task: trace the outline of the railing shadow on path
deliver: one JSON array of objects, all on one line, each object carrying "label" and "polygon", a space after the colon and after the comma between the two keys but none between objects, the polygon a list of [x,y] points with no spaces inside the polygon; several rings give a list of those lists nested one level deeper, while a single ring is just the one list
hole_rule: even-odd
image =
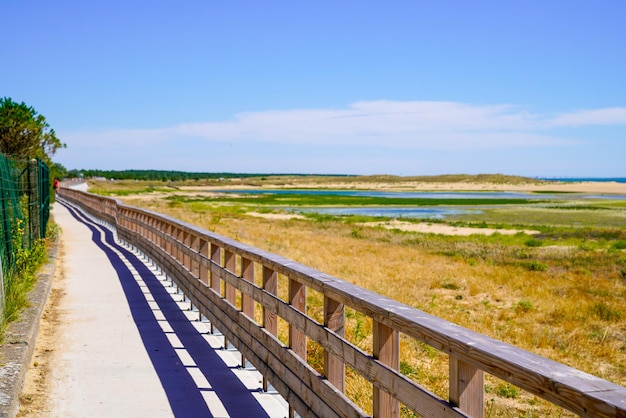
[{"label": "railing shadow on path", "polygon": [[[190,321],[156,274],[133,252],[117,243],[112,231],[97,224],[83,213],[65,202],[59,201],[75,219],[88,227],[92,234],[92,240],[107,256],[116,272],[125,295],[134,321],[146,350],[163,387],[174,415],[178,417],[213,417],[202,392],[213,391],[230,417],[266,417],[270,416],[253,394],[261,389],[249,389],[234,373],[232,367],[227,365],[198,329]],[[184,347],[198,369],[209,383],[208,387],[200,387],[189,372],[190,366],[183,364],[175,349]],[[161,325],[142,288],[134,276],[127,262],[138,272],[162,315],[164,320],[171,326],[171,333],[166,332]],[[174,347],[171,341],[172,333],[177,337],[182,347]]]}]

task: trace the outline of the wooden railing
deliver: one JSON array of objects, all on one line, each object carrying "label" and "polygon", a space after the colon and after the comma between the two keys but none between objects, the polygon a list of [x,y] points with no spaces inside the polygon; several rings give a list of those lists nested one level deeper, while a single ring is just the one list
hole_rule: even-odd
[{"label": "wooden railing", "polygon": [[[378,417],[399,417],[401,404],[425,417],[484,417],[484,373],[488,373],[581,416],[596,417],[626,417],[626,388],[477,333],[280,256],[251,247],[161,214],[125,205],[115,200],[63,188],[60,193],[63,198],[115,227],[119,238],[139,248],[163,269],[199,310],[263,375],[290,405],[290,413],[297,412],[300,416],[351,417],[367,415],[345,395],[345,369],[348,365],[373,385],[373,416]],[[449,400],[442,399],[400,373],[400,335],[426,343],[449,356]],[[369,317],[373,323],[373,351],[366,353],[344,338],[344,310],[346,306]],[[307,289],[319,292],[324,298],[323,323],[307,315]],[[325,350],[323,373],[317,371],[307,363],[307,340],[314,341]],[[287,324],[288,336],[284,344],[277,336],[279,318]],[[279,289],[279,280],[286,288]]]}]

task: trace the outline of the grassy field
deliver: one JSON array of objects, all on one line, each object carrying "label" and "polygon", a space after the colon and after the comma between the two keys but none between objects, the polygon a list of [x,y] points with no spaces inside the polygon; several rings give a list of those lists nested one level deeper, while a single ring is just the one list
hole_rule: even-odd
[{"label": "grassy field", "polygon": [[[471,329],[622,385],[626,385],[626,201],[567,199],[477,203],[483,207],[482,213],[454,216],[443,221],[417,220],[413,222],[442,222],[450,225],[520,229],[516,234],[455,236],[393,230],[367,225],[368,218],[349,216],[308,215],[302,219],[267,219],[249,214],[275,212],[276,202],[266,197],[241,199],[185,192],[181,188],[129,183],[125,185],[94,185],[94,191],[121,196],[125,202],[167,214],[237,240],[290,258]],[[447,357],[423,344],[403,338],[401,366],[403,372],[441,396],[447,397]],[[487,416],[568,416],[561,411],[512,386],[489,377],[486,381]],[[357,312],[347,311],[347,335],[357,344],[367,349],[371,348],[371,324]],[[360,403],[370,395],[354,373],[349,373],[348,384],[350,395]],[[351,205],[364,203],[348,199],[336,204]],[[530,229],[540,232],[531,236],[521,229]],[[298,205],[297,197],[290,196],[290,205]],[[320,303],[311,294],[309,304]],[[306,206],[317,204],[308,197]]]},{"label": "grassy field", "polygon": [[535,203],[530,199],[487,198],[482,199],[466,198],[406,198],[383,197],[367,196],[354,196],[327,194],[314,195],[298,194],[285,195],[281,194],[250,194],[243,195],[223,194],[218,197],[188,197],[172,196],[170,200],[181,200],[185,202],[227,202],[239,205],[248,205],[276,207],[293,207],[312,206],[316,207],[333,206],[438,206],[445,205],[449,206],[504,205],[520,204],[519,205]]}]

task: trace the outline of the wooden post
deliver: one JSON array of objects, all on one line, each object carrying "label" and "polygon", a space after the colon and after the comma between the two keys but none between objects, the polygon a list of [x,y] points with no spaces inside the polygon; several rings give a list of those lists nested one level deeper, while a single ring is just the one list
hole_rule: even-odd
[{"label": "wooden post", "polygon": [[[344,305],[324,295],[324,325],[339,336],[343,337],[345,333],[344,324],[345,320],[344,311]],[[329,382],[337,388],[340,392],[345,393],[345,364],[326,350],[324,356],[324,373]]]},{"label": "wooden post", "polygon": [[[289,301],[293,308],[304,313],[306,312],[306,286],[290,278],[289,285]],[[307,352],[306,342],[306,338],[305,334],[294,327],[295,326],[289,325],[289,347],[299,356],[305,361]]]},{"label": "wooden post", "polygon": [[[236,267],[236,258],[234,253],[228,250],[224,250],[224,263],[225,269],[232,273],[235,273]],[[225,296],[226,300],[234,306],[236,305],[236,288],[230,284],[226,282],[225,285]],[[224,337],[224,346],[227,350],[228,346],[228,341],[225,335]]]},{"label": "wooden post", "polygon": [[149,235],[149,230],[147,225],[148,219],[146,215],[144,213],[141,220],[142,230],[141,234],[142,238],[146,238],[147,239]]},{"label": "wooden post", "polygon": [[165,227],[163,221],[156,219],[155,222],[155,239],[157,243],[158,247],[164,250],[164,241],[165,243],[164,236],[164,231]]},{"label": "wooden post", "polygon": [[182,245],[184,242],[184,231],[180,228],[176,228],[175,235],[177,243],[177,250],[176,254],[177,254],[176,258],[177,260],[181,265],[185,266],[184,253],[181,243]]},{"label": "wooden post", "polygon": [[[263,288],[268,292],[276,296],[278,289],[278,274],[269,267],[263,266]],[[263,327],[269,332],[273,335],[277,335],[278,326],[276,313],[273,313],[265,308],[263,308]]]},{"label": "wooden post", "polygon": [[176,261],[180,261],[179,254],[178,239],[179,241],[179,229],[174,225],[172,225],[171,237],[173,238],[172,245],[172,254],[174,258]]},{"label": "wooden post", "polygon": [[142,218],[142,238],[148,241],[150,241],[150,237],[151,233],[149,226],[150,219],[147,215],[143,214],[145,215]]},{"label": "wooden post", "polygon": [[480,370],[455,357],[450,356],[449,365],[449,401],[454,405],[458,406],[461,411],[475,418],[484,418],[484,373]]},{"label": "wooden post", "polygon": [[154,243],[155,241],[154,227],[155,219],[151,217],[147,217],[147,238],[149,242]]},{"label": "wooden post", "polygon": [[[224,263],[225,269],[234,274],[236,273],[236,258],[234,253],[228,250],[224,250]],[[236,306],[236,288],[226,282],[225,287],[225,296],[227,301]]]},{"label": "wooden post", "polygon": [[[211,260],[217,265],[221,266],[221,247],[214,244],[210,244],[211,256]],[[217,294],[221,296],[221,281],[218,276],[211,272],[210,275],[210,283],[211,287]],[[214,334],[214,325],[212,321],[210,327],[210,332]]]},{"label": "wooden post", "polygon": [[143,214],[138,214],[140,215],[136,216],[137,228],[137,235],[139,235],[139,237],[143,237],[145,232],[144,230],[143,219],[144,218]]},{"label": "wooden post", "polygon": [[[254,263],[250,260],[242,257],[241,262],[241,275],[244,280],[254,284]],[[252,297],[242,293],[242,309],[243,313],[254,321],[255,321],[254,303],[254,299]],[[242,352],[241,359],[241,366],[245,367],[246,360],[244,355]]]},{"label": "wooden post", "polygon": [[199,245],[198,252],[201,257],[200,258],[199,274],[198,276],[200,281],[208,285],[209,285],[209,269],[204,265],[204,261],[201,259],[205,257],[208,258],[209,254],[209,245],[208,241],[204,239],[199,239]]},{"label": "wooden post", "polygon": [[[375,320],[373,322],[373,357],[377,359],[382,363],[395,370],[399,370],[400,359],[399,340],[399,333],[395,330]],[[379,418],[398,418],[400,415],[400,406],[398,400],[394,398],[384,391],[374,386],[373,391],[373,416]]]},{"label": "wooden post", "polygon": [[131,232],[136,233],[137,229],[136,222],[136,218],[134,214],[130,211],[128,212],[129,222],[129,228]]},{"label": "wooden post", "polygon": [[178,230],[176,226],[172,224],[169,226],[171,227],[170,232],[170,237],[172,238],[171,243],[171,253],[174,259],[178,261],[178,248],[177,244],[178,234]]},{"label": "wooden post", "polygon": [[[289,301],[293,308],[304,313],[306,312],[306,286],[293,279],[289,279]],[[289,325],[289,346],[305,363],[307,359],[307,348],[306,335],[297,329],[293,325]],[[290,404],[289,409],[289,418],[295,418],[295,410]]]},{"label": "wooden post", "polygon": [[185,245],[182,249],[182,259],[184,267],[189,271],[192,271],[191,260],[191,255],[189,250],[191,247],[191,235],[188,231],[181,230],[182,238],[181,242]]},{"label": "wooden post", "polygon": [[[211,243],[211,260],[217,265],[221,266],[221,247]],[[215,274],[211,272],[210,276],[211,278],[211,287],[215,292],[221,296],[221,281],[219,277]]]},{"label": "wooden post", "polygon": [[198,236],[194,234],[190,234],[190,244],[189,246],[191,250],[190,270],[193,276],[199,278],[200,272],[200,260],[198,256],[200,247],[200,241]]},{"label": "wooden post", "polygon": [[[251,283],[254,283],[254,263],[250,260],[243,257],[241,261],[242,267],[242,274],[243,279]],[[254,299],[250,296],[244,294],[242,297],[242,312],[253,320],[255,319],[254,304]]]},{"label": "wooden post", "polygon": [[[278,292],[278,274],[269,267],[263,266],[263,288],[268,292],[276,296]],[[277,315],[264,307],[263,310],[263,326],[271,335],[277,336],[278,328]],[[264,375],[263,380],[263,391],[267,392],[268,386],[267,378]]]},{"label": "wooden post", "polygon": [[173,251],[172,250],[173,244],[172,246],[171,240],[173,237],[173,227],[170,223],[166,223],[164,229],[165,237],[165,250],[167,254],[173,257],[174,257]]}]

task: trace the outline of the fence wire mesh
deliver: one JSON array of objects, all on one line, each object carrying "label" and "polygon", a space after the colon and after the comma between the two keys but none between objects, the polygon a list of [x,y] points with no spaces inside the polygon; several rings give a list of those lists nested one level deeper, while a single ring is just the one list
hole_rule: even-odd
[{"label": "fence wire mesh", "polygon": [[39,239],[45,238],[50,208],[50,171],[48,166],[39,159],[25,160],[17,160],[11,159],[0,153],[0,289],[0,318],[4,312],[5,300],[5,276],[13,272],[16,262],[16,254],[20,247],[30,248]]}]

